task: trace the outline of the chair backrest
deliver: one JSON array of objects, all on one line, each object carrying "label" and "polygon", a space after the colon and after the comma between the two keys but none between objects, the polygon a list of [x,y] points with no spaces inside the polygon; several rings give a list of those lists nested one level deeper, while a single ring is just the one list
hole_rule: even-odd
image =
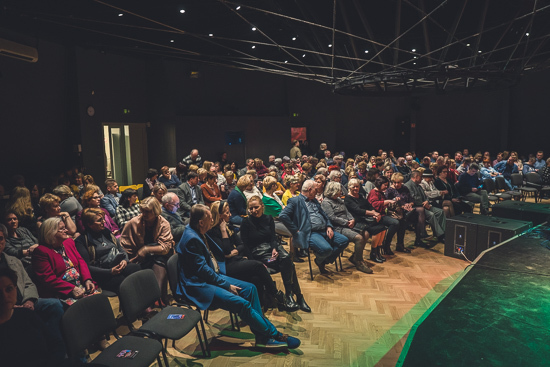
[{"label": "chair backrest", "polygon": [[494,181],[490,178],[485,178],[483,181],[483,188],[489,193],[493,193],[495,189],[495,185]]},{"label": "chair backrest", "polygon": [[505,177],[500,176],[496,176],[498,177],[495,177],[495,181],[496,189],[499,190],[507,190],[508,188],[508,187],[504,178]]},{"label": "chair backrest", "polygon": [[115,330],[117,326],[111,305],[107,297],[100,294],[83,298],[79,300],[67,309],[62,318],[61,327],[66,345],[67,353],[70,359],[74,359],[80,357],[83,351],[91,345],[101,339],[101,337],[110,331]]},{"label": "chair backrest", "polygon": [[519,187],[523,185],[523,175],[519,173],[513,173],[511,176],[511,182],[512,186]]},{"label": "chair backrest", "polygon": [[138,198],[140,201],[143,199],[143,190],[144,192],[143,186],[139,188],[138,188],[137,192]]},{"label": "chair backrest", "polygon": [[527,173],[526,180],[528,183],[532,183],[538,185],[542,185],[542,181],[540,176],[538,173],[534,172]]},{"label": "chair backrest", "polygon": [[180,256],[176,253],[170,257],[167,262],[167,271],[169,283],[172,295],[176,297],[177,286],[178,280],[178,256]]},{"label": "chair backrest", "polygon": [[134,273],[125,278],[121,284],[119,290],[119,298],[121,307],[124,317],[128,323],[133,323],[142,312],[148,307],[152,306],[154,302],[160,299],[161,293],[158,283],[153,270],[149,269],[145,269]]}]

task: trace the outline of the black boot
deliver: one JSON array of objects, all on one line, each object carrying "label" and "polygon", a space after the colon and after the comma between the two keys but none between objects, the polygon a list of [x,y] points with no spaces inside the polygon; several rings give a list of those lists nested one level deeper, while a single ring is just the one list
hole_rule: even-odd
[{"label": "black boot", "polygon": [[377,254],[379,248],[371,248],[370,255],[369,259],[377,263],[383,263],[384,261],[379,258]]},{"label": "black boot", "polygon": [[311,309],[307,304],[304,298],[303,294],[301,294],[297,296],[297,303],[300,309],[301,310],[305,312],[311,312]]},{"label": "black boot", "polygon": [[388,241],[387,243],[383,245],[384,254],[390,256],[395,255],[393,251],[391,249],[391,242]]},{"label": "black boot", "polygon": [[280,290],[276,293],[275,298],[277,301],[277,306],[280,312],[281,311],[292,312],[297,311],[299,307],[291,298],[292,302],[292,305],[282,291],[281,292]]},{"label": "black boot", "polygon": [[[292,292],[288,292],[286,293],[286,297],[287,301],[286,302],[287,312],[292,312],[297,310],[300,308],[298,304],[294,301],[293,293]],[[288,311],[291,310],[293,311]]]},{"label": "black boot", "polygon": [[377,247],[376,250],[377,250],[376,253],[377,257],[381,260],[382,260],[382,262],[386,261],[386,258],[382,256],[381,252],[382,248],[383,247]]}]

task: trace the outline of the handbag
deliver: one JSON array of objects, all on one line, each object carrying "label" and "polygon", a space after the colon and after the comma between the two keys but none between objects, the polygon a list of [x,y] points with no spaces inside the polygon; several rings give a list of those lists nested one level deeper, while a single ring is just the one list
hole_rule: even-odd
[{"label": "handbag", "polygon": [[124,252],[120,251],[116,245],[114,246],[113,246],[109,252],[104,258],[100,260],[100,264],[101,268],[105,268],[109,269],[114,267],[118,265],[121,261],[126,259],[126,256]]}]

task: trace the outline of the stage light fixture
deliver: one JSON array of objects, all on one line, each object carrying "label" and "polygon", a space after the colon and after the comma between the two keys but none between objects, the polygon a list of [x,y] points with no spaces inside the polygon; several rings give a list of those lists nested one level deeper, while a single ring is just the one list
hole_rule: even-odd
[{"label": "stage light fixture", "polygon": [[413,47],[412,52],[416,52],[416,49],[414,48]]},{"label": "stage light fixture", "polygon": [[255,27],[250,28],[253,30],[251,31],[255,31],[258,29]]},{"label": "stage light fixture", "polygon": [[182,14],[186,13],[185,12],[184,8],[183,10],[182,8],[179,12]]}]

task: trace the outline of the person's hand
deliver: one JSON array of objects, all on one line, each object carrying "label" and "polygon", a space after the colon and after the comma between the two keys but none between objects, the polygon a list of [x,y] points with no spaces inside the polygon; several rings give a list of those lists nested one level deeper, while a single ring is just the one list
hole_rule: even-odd
[{"label": "person's hand", "polygon": [[95,286],[93,282],[91,280],[87,280],[85,283],[86,293],[91,293],[95,290]]},{"label": "person's hand", "polygon": [[223,220],[221,220],[219,225],[222,232],[223,233],[225,232],[227,227],[227,223]]},{"label": "person's hand", "polygon": [[349,228],[353,228],[355,224],[355,220],[353,219],[351,220],[349,220],[347,224],[347,225]]},{"label": "person's hand", "polygon": [[127,264],[126,260],[122,260],[120,263],[111,269],[111,273],[114,275],[120,274],[122,271],[127,265]]},{"label": "person's hand", "polygon": [[34,306],[35,306],[34,302],[30,300],[27,300],[26,302],[21,305],[17,305],[13,307],[18,308],[27,308],[31,310],[34,310]]},{"label": "person's hand", "polygon": [[429,201],[426,201],[422,203],[422,205],[425,209],[429,209],[431,207],[429,203]]},{"label": "person's hand", "polygon": [[148,250],[147,246],[143,246],[143,247],[139,249],[134,258],[130,259],[130,262],[135,263],[141,263],[149,253]]},{"label": "person's hand", "polygon": [[379,213],[375,213],[373,216],[376,220],[378,223],[381,219],[382,215]]},{"label": "person's hand", "polygon": [[472,192],[477,192],[478,190],[478,189],[474,187],[473,189],[472,187]]},{"label": "person's hand", "polygon": [[393,204],[398,199],[400,198],[396,198],[396,199],[395,201],[393,200],[384,200],[384,205],[388,205]]},{"label": "person's hand", "polygon": [[72,296],[77,299],[82,297],[83,296],[85,292],[83,288],[77,286],[70,292],[74,295]]},{"label": "person's hand", "polygon": [[281,190],[278,190],[273,193],[279,196],[281,196],[285,193]]},{"label": "person's hand", "polygon": [[113,233],[113,234],[115,237],[120,234],[120,230],[115,230]]},{"label": "person's hand", "polygon": [[273,249],[272,252],[272,258],[276,259],[278,256],[278,251],[275,249]]},{"label": "person's hand", "polygon": [[448,194],[448,190],[441,190],[440,193],[442,195],[447,195]]},{"label": "person's hand", "polygon": [[239,253],[240,252],[236,249],[233,249],[230,253],[229,257],[233,257],[238,255]]},{"label": "person's hand", "polygon": [[452,202],[456,203],[460,202],[460,199],[456,198],[452,198]]},{"label": "person's hand", "polygon": [[403,205],[403,209],[407,210],[408,211],[409,211],[413,210],[412,205],[412,203],[407,203]]},{"label": "person's hand", "polygon": [[327,231],[326,232],[329,239],[332,239],[334,235],[333,229],[331,227],[327,227]]},{"label": "person's hand", "polygon": [[238,292],[243,288],[238,287],[234,285],[230,285],[230,287],[229,291],[235,295],[239,295]]}]

